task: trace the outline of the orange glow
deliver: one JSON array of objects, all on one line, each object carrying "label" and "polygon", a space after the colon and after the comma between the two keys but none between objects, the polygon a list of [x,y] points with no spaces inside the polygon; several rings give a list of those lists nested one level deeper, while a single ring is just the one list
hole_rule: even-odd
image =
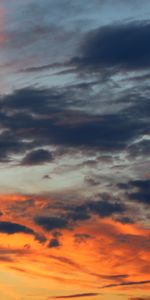
[{"label": "orange glow", "polygon": [[[4,270],[9,270],[10,274],[22,278],[31,282],[35,280],[44,282],[44,287],[49,287],[51,297],[51,286],[55,289],[54,295],[57,295],[57,285],[59,284],[61,290],[65,289],[65,294],[72,294],[71,291],[77,289],[86,293],[92,290],[98,293],[105,291],[105,295],[104,299],[107,299],[107,294],[109,294],[109,299],[113,299],[113,294],[120,291],[124,293],[132,293],[133,286],[128,285],[128,282],[138,282],[150,280],[146,269],[149,263],[148,246],[148,231],[137,224],[123,225],[109,218],[103,219],[93,216],[94,219],[79,223],[73,230],[62,230],[61,246],[57,248],[47,248],[47,242],[41,243],[31,234],[18,233],[10,235],[1,233],[0,236],[0,257]],[[16,222],[29,227],[36,232],[44,232],[35,224],[25,217],[16,220],[12,212],[11,218],[5,214],[1,217],[2,220]],[[17,201],[26,201],[29,197],[17,195],[1,195],[2,208],[4,209]],[[150,286],[148,283],[136,287],[139,293],[148,293]],[[79,240],[74,237],[79,236],[83,234],[87,234],[87,239]],[[38,205],[44,202],[44,198],[35,204],[38,204],[34,208],[34,214],[38,209]],[[45,232],[45,237],[50,240],[51,232]],[[100,299],[99,295],[93,298]],[[129,242],[132,237],[133,243]],[[92,295],[90,297],[86,299],[92,299]],[[103,289],[106,285],[108,288]],[[127,286],[122,284],[127,283]]]}]

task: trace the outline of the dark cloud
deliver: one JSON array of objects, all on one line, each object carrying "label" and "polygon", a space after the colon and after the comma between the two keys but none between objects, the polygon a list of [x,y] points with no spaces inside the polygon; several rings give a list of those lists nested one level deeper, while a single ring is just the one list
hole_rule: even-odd
[{"label": "dark cloud", "polygon": [[129,193],[129,198],[134,201],[141,203],[148,204],[146,205],[150,204],[150,180],[138,180],[131,182],[131,185],[136,188],[138,189],[136,190],[138,191],[134,192]]},{"label": "dark cloud", "polygon": [[47,180],[47,179],[51,179],[51,177],[47,174],[43,176],[42,179]]},{"label": "dark cloud", "polygon": [[60,243],[58,239],[54,238],[52,239],[51,239],[48,245],[49,248],[55,248],[60,246]]},{"label": "dark cloud", "polygon": [[150,297],[132,297],[130,298],[128,299],[130,300],[150,300]]},{"label": "dark cloud", "polygon": [[61,100],[62,95],[60,95],[60,92],[55,89],[39,89],[41,88],[35,89],[31,87],[27,87],[29,88],[23,88],[19,90],[17,90],[1,99],[1,104],[2,112],[5,113],[10,113],[10,109],[15,115],[17,112],[28,113],[33,113],[42,115],[44,113],[52,111],[53,106],[57,107],[57,101]]},{"label": "dark cloud", "polygon": [[126,216],[121,216],[117,218],[114,219],[117,221],[123,224],[133,224],[134,222],[134,220]]},{"label": "dark cloud", "polygon": [[[65,299],[76,298],[87,297],[91,297],[96,296],[101,294],[99,293],[84,293],[82,294],[77,294],[65,296],[57,296],[53,297],[53,299]],[[51,299],[52,299],[52,298],[48,298]]]},{"label": "dark cloud", "polygon": [[4,221],[1,221],[0,224],[0,232],[3,233],[10,234],[10,235],[12,234],[19,233],[34,234],[33,230],[28,227],[27,227],[23,225],[21,225],[17,223],[8,222]]},{"label": "dark cloud", "polygon": [[62,233],[58,231],[54,231],[53,233],[52,231],[52,236],[57,239],[61,237],[62,235]]},{"label": "dark cloud", "polygon": [[[24,153],[24,152],[26,149],[26,143],[19,139],[19,141],[16,136],[13,135],[10,128],[10,130],[4,130],[0,135],[0,161],[3,162],[9,162],[11,159],[11,155],[12,155],[20,153]],[[7,118],[5,115],[4,119],[4,123],[7,119]],[[0,122],[1,124],[2,122],[2,118]],[[5,129],[5,124],[4,127]]]},{"label": "dark cloud", "polygon": [[42,72],[46,70],[51,70],[51,69],[53,70],[58,68],[65,67],[66,65],[62,63],[52,63],[54,64],[49,64],[41,65],[33,67],[28,67],[21,70],[19,71],[23,72],[27,73],[25,72],[31,73],[38,72]]},{"label": "dark cloud", "polygon": [[84,203],[83,204],[70,207],[71,206],[66,207],[66,213],[68,209],[70,211],[67,215],[67,219],[74,222],[79,221],[85,221],[91,218],[92,215],[95,214],[102,218],[104,218],[112,216],[116,214],[121,215],[126,211],[126,209],[125,205],[115,198],[114,197],[107,194],[101,194],[103,195],[98,195],[99,200],[89,200]]},{"label": "dark cloud", "polygon": [[144,180],[136,180],[130,181],[126,183],[122,183],[118,184],[118,187],[126,191],[127,194],[130,200],[145,204],[150,204],[150,180],[148,179]]},{"label": "dark cloud", "polygon": [[30,249],[28,248],[29,249],[25,248],[21,248],[23,249],[17,248],[13,249],[8,246],[9,247],[0,247],[0,256],[7,255],[10,257],[12,255],[16,257],[21,256],[22,256],[27,253],[30,253]]},{"label": "dark cloud", "polygon": [[41,226],[47,231],[51,231],[57,229],[63,229],[68,228],[68,222],[65,218],[59,217],[55,217],[41,216],[37,216],[36,218],[35,216],[35,221],[37,225]]},{"label": "dark cloud", "polygon": [[9,263],[14,261],[13,258],[10,257],[6,255],[2,255],[2,257],[0,254],[0,262],[9,262]]},{"label": "dark cloud", "polygon": [[21,163],[21,165],[26,166],[31,166],[44,164],[50,162],[54,161],[53,160],[53,157],[51,153],[47,150],[42,149],[38,149],[28,153],[27,154],[23,159]]},{"label": "dark cloud", "polygon": [[72,210],[68,216],[69,218],[70,219],[74,221],[82,221],[87,220],[91,217],[90,216],[88,209],[88,206],[87,208],[86,203],[85,205],[83,204],[84,205],[77,206],[70,210]]},{"label": "dark cloud", "polygon": [[109,280],[115,280],[113,281],[120,279],[125,279],[129,277],[127,274],[121,274],[117,275],[100,275],[101,278]]},{"label": "dark cloud", "polygon": [[105,117],[104,115],[103,120],[93,117],[92,120],[89,117],[89,122],[84,122],[84,121],[80,124],[73,124],[53,123],[49,124],[47,128],[41,128],[39,134],[38,131],[34,131],[35,137],[42,142],[42,134],[47,142],[51,142],[51,144],[62,146],[77,148],[82,147],[89,148],[96,148],[102,151],[117,151],[121,150],[125,148],[128,141],[137,136],[142,132],[142,123],[139,129],[139,124],[132,124],[132,128],[130,122],[126,123],[124,118],[117,116],[110,115]]},{"label": "dark cloud", "polygon": [[139,285],[150,284],[150,280],[146,280],[144,281],[132,281],[124,282],[116,284],[112,284],[103,286],[100,288],[109,288],[122,286],[126,286]]},{"label": "dark cloud", "polygon": [[128,71],[132,70],[145,69],[149,68],[150,64],[150,24],[147,22],[132,22],[127,24],[111,25],[99,28],[88,33],[85,38],[80,49],[81,53],[79,56],[72,59],[72,64],[74,64],[80,69],[89,69],[95,72],[100,70],[107,69],[112,69],[112,67],[114,71]]},{"label": "dark cloud", "polygon": [[36,239],[39,243],[44,244],[46,241],[47,240],[45,236],[36,232],[35,234],[34,232],[35,241]]},{"label": "dark cloud", "polygon": [[150,180],[148,179],[146,180],[137,180],[131,181],[129,182],[129,186],[138,187],[136,188],[143,189],[150,189]]},{"label": "dark cloud", "polygon": [[30,228],[26,226],[13,222],[1,221],[0,224],[0,233],[9,234],[7,235],[12,235],[18,233],[23,233],[33,235],[35,239],[36,240],[40,243],[42,244],[46,242],[46,238],[44,237],[45,236],[36,232]]},{"label": "dark cloud", "polygon": [[147,132],[149,126],[145,121],[143,124],[142,115],[135,119],[131,118],[131,113],[133,116],[139,112],[131,110],[129,110],[115,114],[103,115],[103,117],[99,116],[89,116],[86,120],[84,114],[81,116],[83,121],[79,123],[77,121],[73,124],[62,123],[61,129],[58,122],[56,126],[52,126],[54,134],[56,135],[52,137],[52,141],[57,145],[68,146],[77,148],[82,147],[88,149],[98,149],[102,151],[120,151],[126,148],[129,142],[141,136]]},{"label": "dark cloud", "polygon": [[106,154],[121,151],[126,149],[129,153],[132,149],[127,147],[131,142],[148,133],[149,127],[149,102],[147,98],[140,101],[139,90],[135,93],[134,98],[139,100],[134,100],[131,106],[118,112],[99,114],[91,114],[88,112],[76,110],[71,108],[68,103],[69,99],[75,108],[77,103],[84,102],[83,87],[78,94],[77,89],[73,89],[69,87],[60,89],[40,89],[28,88],[16,91],[13,94],[3,97],[0,102],[2,111],[0,123],[1,127],[4,131],[0,134],[0,156],[1,162],[8,160],[15,154],[26,154],[21,164],[29,165],[40,164],[53,160],[52,154],[47,152],[43,148],[49,146],[53,146],[65,149],[73,149],[86,151],[93,150],[98,150]]},{"label": "dark cloud", "polygon": [[125,210],[125,208],[123,204],[119,202],[115,202],[101,201],[91,201],[89,204],[89,208],[93,213],[97,214],[102,217],[108,217],[114,214],[119,214],[124,212]]},{"label": "dark cloud", "polygon": [[[46,216],[36,216],[34,220],[38,225],[43,227],[47,231],[54,231],[53,234],[54,239],[59,239],[61,232],[55,233],[54,229],[55,230],[64,229],[71,230],[77,226],[79,226],[81,222],[85,222],[91,219],[96,216],[103,218],[111,217],[116,220],[123,223],[131,223],[125,214],[127,211],[127,206],[123,203],[121,199],[117,198],[114,196],[107,193],[100,193],[102,194],[95,195],[93,199],[84,199],[80,198],[80,202],[76,200],[72,202],[72,206],[68,203],[64,202],[59,202],[54,205],[50,206],[45,205],[44,209],[50,210],[48,217],[48,211]],[[84,242],[93,237],[86,233],[81,233],[74,236],[76,242]],[[51,215],[51,209],[55,209],[55,215],[54,212],[52,217]],[[43,211],[44,215],[46,213]]]}]

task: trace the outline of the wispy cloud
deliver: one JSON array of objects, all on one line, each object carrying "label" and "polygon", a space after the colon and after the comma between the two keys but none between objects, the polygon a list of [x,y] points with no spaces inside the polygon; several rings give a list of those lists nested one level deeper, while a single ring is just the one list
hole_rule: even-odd
[{"label": "wispy cloud", "polygon": [[76,294],[64,296],[58,296],[47,298],[50,299],[67,299],[76,298],[87,297],[91,297],[100,295],[100,293],[85,293],[81,294]]},{"label": "wispy cloud", "polygon": [[150,284],[150,280],[146,280],[144,281],[134,281],[124,282],[117,284],[112,284],[103,286],[100,288],[109,288],[122,286],[126,286],[139,285]]}]

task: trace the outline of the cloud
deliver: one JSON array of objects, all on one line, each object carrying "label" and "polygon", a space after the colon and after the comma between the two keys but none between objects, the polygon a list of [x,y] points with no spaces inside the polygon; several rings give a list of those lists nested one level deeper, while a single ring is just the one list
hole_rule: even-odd
[{"label": "cloud", "polygon": [[43,176],[42,179],[47,180],[47,179],[51,179],[51,176],[47,174]]},{"label": "cloud", "polygon": [[132,297],[130,298],[128,299],[130,300],[150,300],[150,297]]},{"label": "cloud", "polygon": [[123,224],[133,224],[134,223],[134,219],[132,219],[126,216],[120,216],[116,218],[115,219],[115,220]]},{"label": "cloud", "polygon": [[78,270],[82,270],[83,272],[83,270],[82,266],[78,263],[77,263],[73,260],[67,257],[62,256],[50,255],[49,256],[50,258],[60,262],[63,264],[70,266]]},{"label": "cloud", "polygon": [[28,72],[28,73],[32,72],[30,73],[35,72],[42,72],[46,70],[51,70],[51,69],[53,70],[59,68],[67,66],[63,63],[53,63],[51,64],[40,65],[38,66],[32,67],[28,67],[21,70],[19,71],[24,72]]},{"label": "cloud", "polygon": [[[7,130],[3,129],[5,130],[0,134],[0,161],[6,163],[4,162],[8,162],[12,159],[10,159],[10,155],[13,155],[19,153],[24,153],[25,149],[26,151],[26,146],[24,142],[21,140],[20,139],[18,140],[16,136],[15,137],[11,131],[12,130]],[[5,117],[4,115],[3,118],[1,120],[1,125],[3,122],[3,120],[5,120],[4,123],[7,119],[6,115]],[[5,124],[4,127],[5,129]]]},{"label": "cloud", "polygon": [[1,233],[5,233],[10,235],[12,234],[19,233],[34,234],[33,230],[28,227],[27,227],[23,225],[19,225],[21,224],[11,222],[1,221],[0,224],[0,231]]},{"label": "cloud", "polygon": [[68,214],[68,218],[74,221],[85,221],[89,219],[90,217],[90,213],[88,211],[88,206],[87,208],[86,203],[85,205],[83,204],[84,205],[77,206],[71,209],[72,211]]},{"label": "cloud", "polygon": [[129,159],[131,159],[131,160],[136,158],[140,158],[141,156],[148,157],[149,157],[150,141],[150,140],[145,140],[135,143],[128,148],[129,154]]},{"label": "cloud", "polygon": [[99,293],[84,293],[82,294],[76,294],[65,296],[58,296],[48,298],[50,299],[67,299],[76,298],[87,297],[91,297],[96,296],[101,294]]},{"label": "cloud", "polygon": [[90,203],[89,202],[89,207],[91,211],[92,212],[102,217],[107,217],[113,215],[115,213],[119,213],[119,214],[124,212],[125,210],[125,208],[123,204],[118,202],[110,202],[106,201],[102,200],[104,201],[94,201]]},{"label": "cloud", "polygon": [[51,239],[48,245],[49,248],[56,248],[60,246],[60,243],[58,239],[54,238],[52,239]]},{"label": "cloud", "polygon": [[129,198],[134,201],[141,203],[148,204],[150,204],[150,180],[138,180],[134,181],[130,183],[133,187],[137,188],[137,192],[135,192],[129,193]]},{"label": "cloud", "polygon": [[53,160],[53,157],[51,153],[47,150],[42,149],[38,149],[28,153],[27,154],[23,159],[21,163],[21,165],[25,166],[29,166],[40,165],[50,162],[54,161]]},{"label": "cloud", "polygon": [[11,235],[19,233],[30,234],[28,235],[33,235],[36,241],[37,240],[40,244],[45,243],[46,239],[43,235],[36,232],[32,229],[28,227],[14,222],[2,221],[0,223],[0,233],[2,233],[6,234]]},{"label": "cloud", "polygon": [[150,180],[148,179],[144,180],[133,180],[126,183],[121,183],[117,186],[126,191],[128,196],[130,200],[141,203],[146,204],[150,204]]},{"label": "cloud", "polygon": [[124,282],[116,284],[111,284],[100,287],[102,288],[109,288],[122,286],[126,286],[139,285],[150,284],[150,280],[146,280],[144,281],[134,281]]},{"label": "cloud", "polygon": [[0,255],[0,262],[9,262],[10,263],[14,261],[12,258],[6,255]]},{"label": "cloud", "polygon": [[75,206],[71,208],[69,207],[67,208],[71,211],[70,212],[68,215],[68,219],[70,219],[74,221],[85,221],[89,219],[90,219],[91,215],[94,214],[95,214],[101,217],[101,218],[105,218],[113,215],[114,214],[123,214],[125,211],[125,205],[115,199],[110,199],[110,197],[107,193],[106,195],[101,194],[103,195],[99,195],[100,200],[90,200],[78,206],[78,205]]},{"label": "cloud", "polygon": [[88,240],[92,238],[92,236],[88,234],[84,233],[76,233],[75,235],[74,233],[75,242],[78,243],[86,242]]},{"label": "cloud", "polygon": [[[149,185],[145,180],[135,180],[135,178],[146,178],[146,172],[140,176],[141,172],[134,173],[136,167],[143,169],[143,157],[148,156],[149,142],[143,139],[149,132],[149,96],[150,92],[148,75],[150,64],[150,23],[143,22],[121,23],[90,30],[99,24],[110,22],[116,17],[115,7],[112,9],[112,0],[88,0],[86,5],[77,0],[70,4],[68,0],[35,0],[22,4],[16,1],[7,1],[9,18],[7,28],[10,32],[10,41],[7,42],[4,62],[8,59],[9,66],[2,68],[4,83],[9,83],[1,91],[7,88],[7,93],[0,97],[0,163],[10,163],[1,166],[1,190],[14,191],[25,191],[26,196],[6,197],[1,201],[1,209],[4,213],[0,220],[7,220],[0,223],[0,232],[4,249],[0,248],[0,260],[12,273],[21,272],[29,279],[29,291],[25,294],[34,298],[49,294],[49,282],[52,282],[53,288],[58,291],[54,299],[84,298],[101,297],[99,292],[105,291],[97,286],[107,287],[111,289],[119,287],[123,291],[132,286],[134,291],[138,288],[147,289],[149,239],[146,219],[140,219],[148,213],[147,206],[142,207],[136,203],[147,204]],[[124,8],[117,18],[124,16],[129,9],[118,0],[116,8]],[[118,188],[117,183],[121,180],[127,182],[127,188]],[[93,6],[102,8],[100,21],[98,9],[92,10]],[[16,90],[8,95],[8,91],[18,86]],[[18,288],[14,286],[12,293],[18,293]],[[54,19],[60,22],[58,26],[53,24]],[[24,286],[20,286],[19,291],[24,292]],[[17,15],[11,13],[11,9],[16,10]],[[38,289],[35,293],[35,281]],[[65,75],[68,71],[74,74]],[[60,74],[54,75],[53,70]],[[40,166],[39,170],[33,166]],[[45,88],[54,85],[54,88]],[[6,250],[5,243],[9,245]],[[104,10],[100,2],[103,2]],[[19,88],[30,84],[25,88]]]},{"label": "cloud", "polygon": [[47,231],[51,231],[57,229],[63,229],[68,228],[68,223],[66,219],[61,217],[54,217],[40,216],[36,216],[35,219],[35,223],[40,226],[41,226]]},{"label": "cloud", "polygon": [[72,59],[72,64],[76,65],[80,69],[87,70],[91,70],[95,72],[105,69],[114,69],[114,71],[129,71],[145,69],[149,68],[150,64],[150,24],[147,22],[130,22],[132,23],[114,25],[110,25],[93,30],[86,35],[81,46],[80,50],[81,54],[78,56]]},{"label": "cloud", "polygon": [[[1,118],[1,127],[3,130],[0,136],[0,160],[3,162],[11,159],[13,155],[25,155],[22,160],[22,164],[32,165],[42,163],[53,160],[52,153],[45,152],[44,147],[53,146],[58,148],[73,149],[76,151],[81,150],[84,152],[91,150],[98,150],[106,154],[121,151],[125,149],[130,153],[131,148],[127,148],[129,144],[148,132],[149,124],[149,99],[145,98],[141,103],[139,90],[135,93],[134,97],[136,100],[132,101],[132,105],[117,112],[106,113],[100,114],[96,113],[92,114],[83,110],[77,113],[75,108],[78,102],[82,108],[84,101],[84,87],[74,89],[72,86],[65,88],[41,89],[27,88],[16,91],[12,94],[2,97],[0,101],[2,107]],[[73,108],[67,103],[71,99]],[[129,98],[132,95],[124,95]]]},{"label": "cloud", "polygon": [[[82,221],[84,223],[92,218],[92,216],[96,216],[101,219],[109,217],[113,217],[116,215],[119,219],[126,211],[126,207],[121,201],[121,200],[107,194],[100,194],[94,197],[96,198],[92,200],[87,198],[85,202],[81,199],[83,203],[80,204],[77,202],[72,203],[72,205],[68,204],[62,202],[60,207],[60,203],[51,205],[53,206],[44,206],[44,210],[42,211],[43,215],[36,215],[34,218],[34,222],[38,225],[42,227],[46,231],[50,231],[59,230],[63,229],[72,230],[81,225]],[[84,241],[92,237],[86,233],[81,233],[74,236],[76,242]],[[57,246],[59,242],[58,238],[60,234],[59,232],[57,237],[54,231],[53,235],[54,239],[49,245],[53,245],[53,242]],[[50,209],[55,209],[55,214],[53,211],[53,217]],[[47,209],[47,215],[45,215],[45,209]]]},{"label": "cloud", "polygon": [[[59,92],[58,92],[54,89],[39,89],[41,88],[36,89],[31,87],[27,87],[27,88],[18,89],[11,94],[9,94],[6,96],[1,98],[1,103],[3,111],[3,112],[8,113],[11,109],[15,114],[18,112],[26,113],[26,112],[30,113],[34,112],[36,114],[41,114],[45,113],[46,115],[46,110],[47,110],[51,109],[52,112],[52,106],[53,104],[54,106],[54,101],[59,100]],[[49,104],[51,104],[50,108]]]},{"label": "cloud", "polygon": [[104,279],[111,280],[115,280],[115,281],[119,279],[125,279],[129,277],[127,274],[121,274],[117,275],[100,275],[99,277],[103,278]]}]

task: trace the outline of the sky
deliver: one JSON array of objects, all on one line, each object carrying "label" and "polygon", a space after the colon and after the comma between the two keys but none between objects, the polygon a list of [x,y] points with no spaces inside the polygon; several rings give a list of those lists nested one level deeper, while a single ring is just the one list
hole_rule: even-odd
[{"label": "sky", "polygon": [[150,192],[150,100],[150,70],[150,2],[146,0],[25,0],[0,0],[0,264],[0,298],[7,300],[44,300],[67,299],[104,300],[150,300],[150,228],[149,224],[150,212],[149,208]]}]

